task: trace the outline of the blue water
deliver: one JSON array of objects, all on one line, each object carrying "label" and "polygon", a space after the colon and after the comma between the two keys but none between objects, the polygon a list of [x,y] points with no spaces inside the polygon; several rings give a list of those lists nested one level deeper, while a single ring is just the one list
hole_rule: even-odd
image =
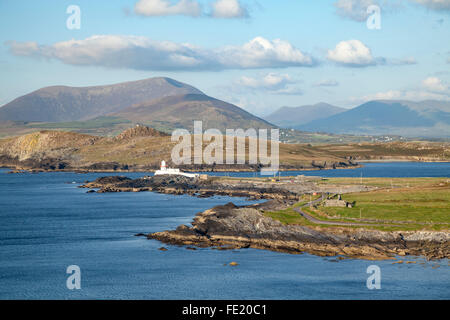
[{"label": "blue water", "polygon": [[[436,163],[404,162],[390,162],[388,163],[363,163],[363,167],[359,168],[351,169],[323,170],[308,170],[286,171],[280,172],[281,176],[294,176],[299,175],[329,177],[361,177],[361,173],[363,177],[446,177],[450,177],[450,162]],[[260,176],[260,173],[250,172],[214,172],[212,173],[204,172],[212,175],[221,176],[249,177]]]},{"label": "blue water", "polygon": [[[191,251],[183,247],[166,246],[169,250],[165,252],[157,250],[163,245],[157,241],[134,237],[138,232],[155,232],[174,228],[181,224],[189,224],[197,212],[231,201],[238,205],[253,203],[239,198],[217,197],[204,199],[149,193],[88,194],[77,186],[86,180],[92,180],[104,174],[45,173],[35,174],[6,174],[7,170],[0,170],[0,299],[408,299],[450,299],[450,269],[448,261],[428,262],[421,258],[416,258],[417,264],[394,265],[388,261],[345,260],[336,262],[334,258],[323,258],[306,254],[292,255],[253,249],[219,251],[208,248]],[[77,264],[81,269],[81,290],[70,291],[66,287],[66,267]],[[379,265],[382,273],[381,290],[368,290],[366,268],[373,264]],[[427,164],[426,172],[434,172],[448,177],[448,165],[443,167],[439,164]],[[240,263],[237,267],[223,266],[232,261]],[[127,174],[133,177],[143,177],[144,173]],[[396,162],[394,171],[404,170]],[[350,174],[351,170],[338,170]],[[379,165],[370,163],[367,168]]]}]

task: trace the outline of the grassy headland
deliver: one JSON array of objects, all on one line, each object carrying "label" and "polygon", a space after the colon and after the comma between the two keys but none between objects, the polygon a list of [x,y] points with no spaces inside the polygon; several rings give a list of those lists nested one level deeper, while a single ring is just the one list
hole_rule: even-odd
[{"label": "grassy headland", "polygon": [[[301,209],[315,218],[324,221],[332,221],[336,222],[373,224],[373,226],[364,226],[364,228],[370,228],[387,231],[392,230],[448,230],[450,226],[450,178],[367,178],[363,181],[365,185],[375,186],[379,188],[368,192],[348,193],[341,196],[343,200],[351,203],[356,202],[355,206],[351,208],[341,207],[326,207],[321,203]],[[266,212],[265,215],[286,224],[310,225],[325,226],[320,224],[315,224],[299,215],[294,209],[307,203],[303,201],[288,208],[274,212]],[[345,185],[355,185],[361,183],[360,179],[354,178],[334,178],[318,182],[322,184]],[[326,227],[336,227],[327,225]]]}]

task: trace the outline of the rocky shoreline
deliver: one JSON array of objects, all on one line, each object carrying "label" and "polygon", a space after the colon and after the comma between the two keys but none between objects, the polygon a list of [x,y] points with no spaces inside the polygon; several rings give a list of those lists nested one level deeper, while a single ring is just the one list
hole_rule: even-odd
[{"label": "rocky shoreline", "polygon": [[[111,172],[153,172],[160,169],[160,164],[143,165],[123,164],[116,162],[100,162],[80,164],[74,165],[71,160],[54,158],[30,158],[22,160],[16,157],[12,157],[5,155],[0,155],[0,167],[4,168],[8,168],[13,171],[42,172],[52,171],[67,172],[102,172],[106,173]],[[236,164],[230,165],[223,164],[221,165],[184,165],[178,166],[182,171],[191,172],[259,172],[263,166],[259,165],[244,164],[240,165]],[[313,162],[303,165],[280,165],[280,171],[295,171],[299,170],[310,171],[341,169],[352,169],[361,167],[363,166],[350,160],[335,162]]]},{"label": "rocky shoreline", "polygon": [[368,191],[374,189],[373,187],[354,185],[346,187],[329,185],[319,185],[315,183],[316,177],[302,177],[301,183],[295,184],[291,183],[291,178],[284,181],[273,182],[268,178],[250,179],[242,178],[214,177],[208,176],[207,179],[193,179],[181,176],[171,175],[169,176],[154,176],[135,179],[131,179],[123,176],[114,176],[98,178],[94,181],[85,183],[79,187],[83,188],[98,189],[96,193],[117,192],[143,192],[150,191],[168,194],[173,194],[177,195],[186,194],[202,198],[207,197],[216,196],[245,197],[251,199],[264,199],[268,200],[275,199],[285,201],[299,201],[304,194],[321,193],[338,193]]},{"label": "rocky shoreline", "polygon": [[231,249],[254,248],[296,254],[300,254],[304,252],[320,256],[335,256],[371,260],[378,260],[393,259],[397,256],[424,256],[430,260],[450,258],[450,238],[447,232],[385,232],[373,230],[361,229],[308,227],[297,225],[284,225],[280,222],[264,216],[263,211],[280,209],[286,204],[275,201],[270,201],[263,204],[243,207],[238,207],[231,203],[213,208],[197,214],[192,223],[192,227],[183,225],[172,231],[166,231],[148,234],[146,238],[159,240],[165,244],[204,247],[211,247],[219,249]]},{"label": "rocky shoreline", "polygon": [[195,247],[211,247],[219,249],[254,248],[297,254],[305,252],[321,256],[340,256],[371,260],[391,259],[397,256],[424,256],[430,259],[450,258],[450,234],[446,232],[421,231],[389,232],[363,228],[287,225],[264,215],[264,211],[276,211],[284,209],[299,201],[304,194],[319,192],[323,193],[368,191],[371,187],[359,186],[349,186],[347,190],[341,186],[335,189],[332,185],[325,186],[316,184],[313,178],[309,178],[297,184],[278,182],[274,184],[263,179],[234,179],[210,177],[205,180],[188,178],[180,176],[158,176],[135,179],[113,176],[100,178],[79,187],[91,189],[87,192],[139,192],[150,191],[175,195],[186,194],[198,197],[207,197],[218,195],[269,200],[261,204],[242,207],[236,207],[233,203],[216,207],[197,214],[190,226],[180,226],[176,230],[159,232],[147,235],[148,239],[155,239],[168,244]]}]

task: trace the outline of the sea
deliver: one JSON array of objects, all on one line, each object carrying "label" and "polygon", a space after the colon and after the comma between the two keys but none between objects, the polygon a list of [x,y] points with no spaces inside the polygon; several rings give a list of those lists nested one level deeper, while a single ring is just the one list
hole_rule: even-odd
[{"label": "sea", "polygon": [[[86,189],[78,188],[82,183],[110,174],[100,173],[83,174],[63,172],[8,174],[9,169],[0,169],[0,299],[172,299],[214,299],[252,300],[279,299],[286,300],[315,299],[450,299],[450,268],[448,260],[428,261],[421,257],[401,257],[416,263],[394,264],[390,261],[370,261],[354,259],[339,260],[335,257],[320,257],[308,254],[295,255],[255,249],[221,251],[208,248],[189,250],[183,246],[170,246],[135,235],[173,229],[182,224],[189,225],[196,213],[230,202],[240,206],[257,202],[243,198],[217,197],[199,199],[185,195],[177,196],[147,192],[137,193],[86,193]],[[391,163],[367,163],[361,169],[283,172],[282,175],[309,175],[327,177],[450,177],[450,163],[424,163],[395,162]],[[67,285],[68,278],[72,276],[70,266],[75,266],[80,269],[79,290]],[[379,268],[379,288],[368,285],[374,266]],[[215,173],[219,175],[253,177],[253,173]],[[128,177],[137,178],[151,173],[126,173]],[[230,266],[229,262],[237,262],[238,266]],[[168,251],[160,251],[161,246]]]}]

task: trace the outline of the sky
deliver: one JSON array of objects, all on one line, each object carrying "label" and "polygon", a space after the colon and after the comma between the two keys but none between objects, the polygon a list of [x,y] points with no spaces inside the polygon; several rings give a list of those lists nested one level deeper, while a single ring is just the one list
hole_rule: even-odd
[{"label": "sky", "polygon": [[350,108],[373,99],[402,99],[418,101],[430,99],[450,100],[450,0],[223,0],[58,0],[0,0],[0,106],[18,97],[43,87],[55,85],[80,86],[102,85],[162,76],[172,78],[192,85],[209,95],[235,104],[259,116],[265,116],[283,106],[298,106],[324,102],[343,107]]}]

